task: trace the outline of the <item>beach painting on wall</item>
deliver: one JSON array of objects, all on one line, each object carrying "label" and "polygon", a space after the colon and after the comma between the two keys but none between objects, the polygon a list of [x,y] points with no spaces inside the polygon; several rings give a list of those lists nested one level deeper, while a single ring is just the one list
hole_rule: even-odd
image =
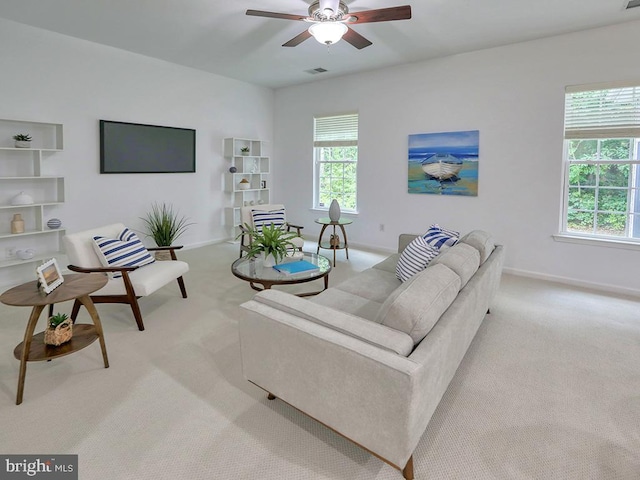
[{"label": "beach painting on wall", "polygon": [[478,196],[479,134],[478,130],[466,131],[417,134],[409,135],[408,146],[408,192],[422,194]]}]

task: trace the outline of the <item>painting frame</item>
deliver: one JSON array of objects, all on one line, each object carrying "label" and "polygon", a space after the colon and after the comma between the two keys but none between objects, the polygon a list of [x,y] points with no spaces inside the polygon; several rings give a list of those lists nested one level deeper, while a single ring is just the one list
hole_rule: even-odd
[{"label": "painting frame", "polygon": [[51,259],[46,261],[38,267],[36,269],[38,280],[40,287],[45,294],[48,294],[64,283],[64,278],[58,264],[56,258]]},{"label": "painting frame", "polygon": [[408,173],[407,182],[408,193],[415,194],[429,194],[471,196],[478,196],[478,176],[480,155],[479,144],[479,130],[455,131],[414,134],[408,135]]}]

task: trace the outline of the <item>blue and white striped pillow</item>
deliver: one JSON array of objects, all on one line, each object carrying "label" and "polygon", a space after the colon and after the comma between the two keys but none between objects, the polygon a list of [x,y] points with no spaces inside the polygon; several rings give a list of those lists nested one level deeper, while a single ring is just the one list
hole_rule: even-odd
[{"label": "blue and white striped pillow", "polygon": [[283,229],[285,222],[285,210],[281,209],[266,211],[268,210],[258,210],[256,209],[251,211],[254,227],[257,231],[262,232],[263,226],[269,225],[273,225]]},{"label": "blue and white striped pillow", "polygon": [[434,224],[429,227],[426,233],[421,236],[427,241],[427,243],[438,249],[445,247],[450,247],[458,243],[459,239],[460,233],[455,231],[442,228],[438,224]]},{"label": "blue and white striped pillow", "polygon": [[[115,266],[143,266],[154,262],[155,260],[133,231],[125,228],[116,239],[99,236],[93,236],[94,247],[104,267]],[[118,272],[114,272],[111,277],[116,278],[123,276]]]},{"label": "blue and white striped pillow", "polygon": [[425,269],[431,260],[438,256],[439,250],[431,245],[422,237],[418,236],[405,248],[399,258],[396,268],[396,277],[403,282],[407,281],[409,278]]}]

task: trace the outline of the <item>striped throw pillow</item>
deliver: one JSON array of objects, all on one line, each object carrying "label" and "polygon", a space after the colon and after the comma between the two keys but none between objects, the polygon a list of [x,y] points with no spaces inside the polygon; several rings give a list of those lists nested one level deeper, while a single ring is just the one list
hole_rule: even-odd
[{"label": "striped throw pillow", "polygon": [[396,277],[403,282],[407,281],[409,278],[425,269],[431,260],[438,256],[439,250],[428,243],[424,238],[419,236],[414,239],[403,251],[399,258],[396,268]]},{"label": "striped throw pillow", "polygon": [[434,224],[429,227],[426,233],[421,236],[427,241],[427,243],[438,249],[445,247],[450,247],[458,243],[460,234],[455,231],[442,228],[438,224]]},{"label": "striped throw pillow", "polygon": [[278,227],[283,228],[285,223],[285,210],[281,209],[266,211],[268,210],[258,210],[256,209],[251,211],[254,227],[258,232],[262,232],[263,226],[269,225],[273,225]]},{"label": "striped throw pillow", "polygon": [[[104,267],[115,266],[143,266],[154,262],[155,260],[133,231],[125,228],[116,239],[99,236],[93,236],[94,248]],[[117,278],[123,275],[118,272],[114,272],[111,278]]]}]

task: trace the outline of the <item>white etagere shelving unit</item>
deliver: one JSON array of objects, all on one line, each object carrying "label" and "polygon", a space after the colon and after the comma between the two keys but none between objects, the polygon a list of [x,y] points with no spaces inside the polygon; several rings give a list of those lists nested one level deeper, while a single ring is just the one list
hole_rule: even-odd
[{"label": "white etagere shelving unit", "polygon": [[[270,203],[270,193],[268,176],[270,172],[270,159],[267,154],[265,142],[258,140],[238,138],[224,138],[224,156],[227,161],[227,171],[225,175],[225,191],[232,195],[232,206],[225,208],[225,221],[227,225],[233,226],[234,232],[234,238],[239,232],[237,227],[241,222],[240,209],[244,206],[266,204]],[[244,178],[249,182],[249,188],[243,190],[238,186]],[[235,167],[236,173],[229,172],[230,167]]]},{"label": "white etagere shelving unit", "polygon": [[[4,268],[38,262],[61,255],[61,242],[64,232],[64,228],[50,229],[46,224],[48,219],[58,217],[55,213],[56,207],[64,203],[65,199],[64,177],[50,174],[52,158],[63,150],[63,124],[0,119],[0,268]],[[15,148],[13,136],[19,133],[32,135],[31,148]],[[11,221],[15,213],[21,214],[25,224],[24,233],[11,234]],[[23,191],[34,199],[34,203],[26,205],[11,205],[12,199]],[[16,250],[35,250],[34,256],[26,260],[19,259],[16,255]]]}]

